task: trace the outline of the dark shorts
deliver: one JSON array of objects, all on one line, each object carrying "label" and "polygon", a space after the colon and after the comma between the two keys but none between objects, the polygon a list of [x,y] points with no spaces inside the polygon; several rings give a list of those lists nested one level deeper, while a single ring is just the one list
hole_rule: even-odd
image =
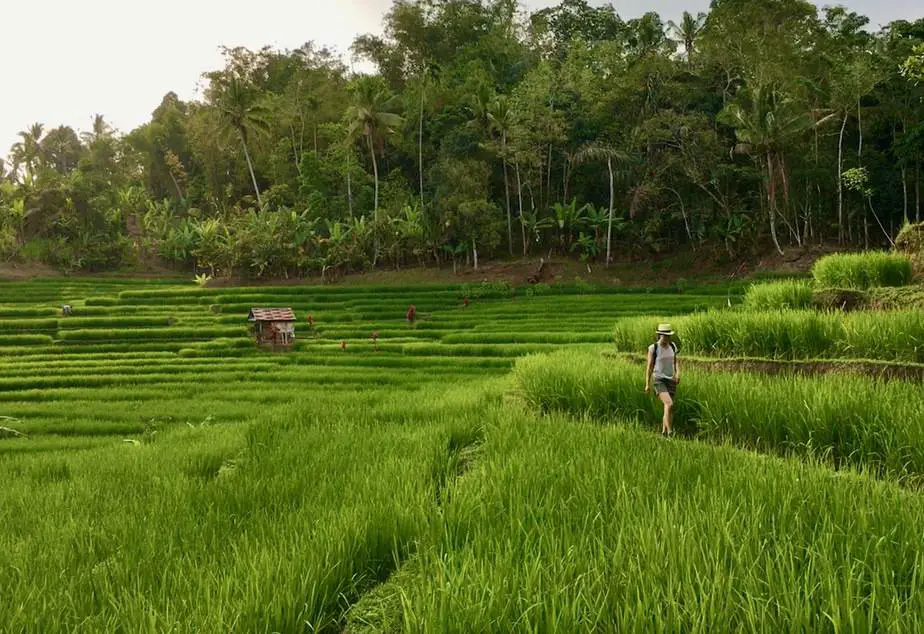
[{"label": "dark shorts", "polygon": [[675,397],[677,385],[675,381],[671,379],[655,379],[654,384],[655,393],[657,394],[668,393],[672,398]]}]

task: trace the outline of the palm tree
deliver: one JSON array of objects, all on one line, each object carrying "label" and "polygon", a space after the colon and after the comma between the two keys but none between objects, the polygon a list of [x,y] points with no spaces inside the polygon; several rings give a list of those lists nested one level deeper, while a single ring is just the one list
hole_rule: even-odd
[{"label": "palm tree", "polygon": [[40,123],[34,123],[28,130],[19,132],[18,134],[22,140],[13,145],[11,149],[11,157],[14,166],[24,166],[27,178],[31,179],[35,171],[41,162],[42,156],[41,142],[44,131],[44,126]]},{"label": "palm tree", "polygon": [[607,165],[609,177],[609,204],[606,255],[606,266],[608,267],[611,262],[612,229],[613,225],[615,192],[614,181],[615,174],[614,169],[614,163],[627,161],[627,155],[613,146],[598,144],[593,144],[584,147],[574,156],[574,162],[578,164],[588,162],[592,160],[605,160]]},{"label": "palm tree", "polygon": [[220,127],[225,134],[236,134],[241,142],[259,207],[262,208],[262,200],[249,151],[248,144],[248,139],[251,134],[264,133],[268,131],[269,125],[267,121],[268,109],[257,100],[257,94],[234,76],[223,81],[222,89],[218,95],[215,105],[219,115]]},{"label": "palm tree", "polygon": [[670,21],[668,22],[669,30],[673,40],[683,45],[687,60],[688,65],[692,65],[694,55],[696,51],[696,41],[703,30],[706,20],[706,14],[701,12],[694,16],[685,10],[680,24]]},{"label": "palm tree", "polygon": [[785,201],[789,199],[788,180],[785,167],[784,152],[787,141],[814,126],[819,126],[831,119],[828,116],[814,123],[809,114],[792,99],[770,85],[759,84],[754,88],[740,91],[737,99],[718,114],[718,120],[734,128],[738,142],[735,152],[749,155],[757,162],[765,176],[766,193],[771,234],[775,247],[779,253],[783,254],[776,231],[777,205],[777,187],[782,184]]},{"label": "palm tree", "polygon": [[397,107],[397,100],[380,79],[366,76],[358,78],[353,86],[353,102],[348,109],[347,118],[349,125],[348,137],[352,139],[361,136],[366,140],[372,161],[375,187],[374,206],[375,219],[378,220],[379,184],[378,162],[376,152],[377,147],[382,148],[386,136],[395,132],[403,123],[402,117],[392,111]]},{"label": "palm tree", "polygon": [[94,142],[112,136],[112,127],[104,120],[104,115],[98,113],[94,115],[91,130],[90,132],[84,132],[80,135],[85,144],[90,145]]},{"label": "palm tree", "polygon": [[471,119],[469,125],[473,126],[481,131],[489,131],[489,112],[492,103],[496,98],[496,94],[493,88],[485,83],[479,83],[474,90],[470,98]]},{"label": "palm tree", "polygon": [[514,123],[514,115],[505,97],[498,97],[491,102],[486,112],[489,129],[500,136],[501,142],[501,157],[503,165],[507,218],[508,243],[510,254],[513,255],[512,234],[512,219],[508,167],[508,138]]}]

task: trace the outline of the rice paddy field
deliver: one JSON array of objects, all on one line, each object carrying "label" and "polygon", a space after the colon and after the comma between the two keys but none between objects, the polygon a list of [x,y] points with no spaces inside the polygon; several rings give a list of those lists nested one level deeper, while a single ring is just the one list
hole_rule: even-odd
[{"label": "rice paddy field", "polygon": [[[743,289],[718,286],[673,290],[543,286],[303,286],[204,288],[179,280],[69,278],[0,284],[0,633],[115,632],[910,632],[924,628],[924,414],[920,384],[905,380],[685,369],[675,412],[680,436],[666,440],[654,434],[660,411],[644,391],[644,367],[624,353],[644,351],[657,322],[670,319],[678,330],[682,354],[775,360],[862,359],[869,363],[924,363],[924,323],[915,311],[842,314],[740,307]],[[284,353],[256,349],[246,319],[251,307],[293,307],[298,318],[295,349]],[[411,304],[418,310],[415,324],[404,319]]]}]

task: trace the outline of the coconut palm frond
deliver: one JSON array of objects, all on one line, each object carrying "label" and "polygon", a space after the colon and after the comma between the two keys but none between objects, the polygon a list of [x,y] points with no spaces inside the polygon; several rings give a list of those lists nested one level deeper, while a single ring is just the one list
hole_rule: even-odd
[{"label": "coconut palm frond", "polygon": [[624,163],[629,161],[629,154],[615,147],[601,144],[587,144],[577,151],[573,156],[573,162],[577,165],[599,160],[612,160],[618,163]]}]

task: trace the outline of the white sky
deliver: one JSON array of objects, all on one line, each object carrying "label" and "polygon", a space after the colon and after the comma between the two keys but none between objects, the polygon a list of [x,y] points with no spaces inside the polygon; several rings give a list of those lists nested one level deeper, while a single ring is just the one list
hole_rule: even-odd
[{"label": "white sky", "polygon": [[[166,92],[175,90],[184,100],[194,97],[200,73],[220,67],[219,45],[259,48],[264,45],[293,49],[308,41],[333,47],[346,54],[355,34],[381,31],[381,18],[392,0],[160,0],[153,2],[134,0],[0,0],[0,152],[4,157],[19,132],[34,122],[44,122],[47,130],[62,124],[86,130],[94,113],[102,113],[119,131],[126,132],[147,120]],[[874,26],[901,18],[912,20],[924,15],[921,0],[845,0],[840,3],[871,17]],[[682,10],[706,10],[709,0],[615,0],[617,11],[625,18],[636,17],[648,10],[657,10],[665,20],[678,17]],[[524,0],[529,10],[558,3],[545,0]]]}]

